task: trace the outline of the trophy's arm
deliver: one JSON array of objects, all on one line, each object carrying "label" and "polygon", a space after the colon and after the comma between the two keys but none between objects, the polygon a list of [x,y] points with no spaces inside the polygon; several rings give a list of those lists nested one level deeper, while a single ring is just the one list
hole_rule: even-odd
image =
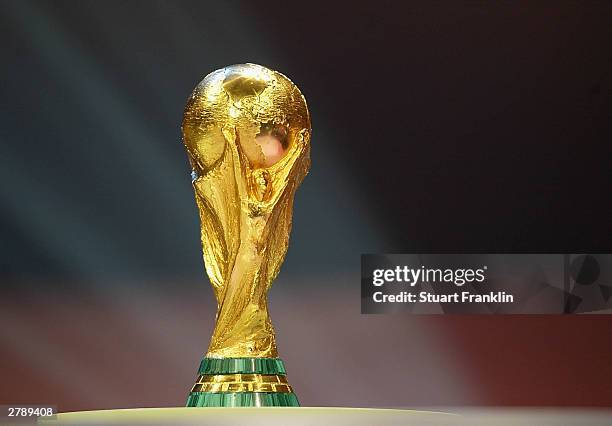
[{"label": "trophy's arm", "polygon": [[265,275],[266,287],[266,292],[270,288],[274,280],[278,274],[283,263],[288,249],[289,239],[292,226],[293,206],[295,191],[297,187],[297,182],[291,182],[287,187],[283,195],[279,200],[277,207],[271,214],[265,230],[266,249],[265,256],[265,261],[262,263],[261,274]]},{"label": "trophy's arm", "polygon": [[231,154],[226,149],[223,160],[217,169],[196,179],[193,183],[196,201],[200,215],[201,233],[201,241],[206,270],[211,282],[218,304],[222,303],[225,284],[229,280],[240,243],[240,201],[236,187],[228,184],[222,186],[219,182],[232,182],[235,178],[230,158]]},{"label": "trophy's arm", "polygon": [[207,356],[212,358],[223,357],[278,357],[274,332],[268,312],[267,301],[267,289],[269,285],[267,275],[262,273],[267,262],[267,254],[261,250],[261,230],[269,218],[260,217],[256,218],[243,217],[243,224],[252,225],[241,227],[242,240],[229,280],[225,285],[223,299],[219,305],[216,324]]},{"label": "trophy's arm", "polygon": [[[301,138],[297,141],[297,145],[282,159],[276,164],[269,169],[271,179],[272,191],[269,192],[270,196],[260,201],[259,206],[260,210],[270,213],[274,210],[281,201],[286,195],[288,191],[291,195],[289,202],[292,210],[293,195],[307,173],[310,167],[310,148]],[[255,196],[250,194],[251,198]]]}]

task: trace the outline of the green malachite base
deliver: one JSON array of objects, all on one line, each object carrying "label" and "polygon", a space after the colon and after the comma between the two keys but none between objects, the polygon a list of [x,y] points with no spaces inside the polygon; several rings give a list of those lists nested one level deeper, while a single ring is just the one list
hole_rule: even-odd
[{"label": "green malachite base", "polygon": [[300,405],[296,396],[294,393],[277,393],[255,392],[220,393],[202,392],[191,392],[187,400],[186,407],[299,407]]},{"label": "green malachite base", "polygon": [[[274,392],[261,391],[225,392],[215,392],[203,391],[202,386],[197,383],[188,397],[186,407],[300,407],[299,401],[289,386],[283,386],[290,391]],[[198,374],[201,379],[212,376],[227,375],[252,375],[279,376],[286,385],[285,379],[286,371],[283,361],[279,358],[203,358],[198,369]]]},{"label": "green malachite base", "polygon": [[232,374],[255,374],[278,375],[286,375],[286,372],[283,361],[279,358],[203,358],[199,366],[198,374],[205,375]]}]

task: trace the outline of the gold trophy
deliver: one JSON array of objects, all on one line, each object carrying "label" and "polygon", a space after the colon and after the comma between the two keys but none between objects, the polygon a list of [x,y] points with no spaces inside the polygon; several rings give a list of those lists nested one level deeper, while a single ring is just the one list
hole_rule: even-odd
[{"label": "gold trophy", "polygon": [[192,182],[200,215],[202,248],[206,268],[217,302],[216,324],[207,353],[201,362],[196,383],[188,397],[187,406],[300,406],[286,379],[284,364],[278,356],[274,331],[267,308],[267,293],[286,255],[291,228],[294,193],[310,168],[310,147],[311,123],[305,99],[297,87],[285,75],[255,64],[239,64],[214,71],[198,84],[187,102],[182,126],[183,140],[192,168]]}]

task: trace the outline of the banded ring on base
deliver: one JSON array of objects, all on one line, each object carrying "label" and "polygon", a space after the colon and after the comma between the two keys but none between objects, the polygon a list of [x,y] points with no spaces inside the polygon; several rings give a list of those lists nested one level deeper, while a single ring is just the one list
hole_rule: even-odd
[{"label": "banded ring on base", "polygon": [[286,372],[283,362],[278,358],[204,358],[200,365],[198,378],[189,395],[187,402],[187,407],[242,407],[265,406],[299,406],[299,402],[286,378]]}]

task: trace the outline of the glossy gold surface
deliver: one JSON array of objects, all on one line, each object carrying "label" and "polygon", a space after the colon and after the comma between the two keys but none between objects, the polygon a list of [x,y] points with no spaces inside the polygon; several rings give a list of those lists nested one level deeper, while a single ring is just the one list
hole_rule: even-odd
[{"label": "glossy gold surface", "polygon": [[201,375],[190,392],[281,392],[285,393],[292,392],[292,387],[288,384],[285,376],[273,375],[247,374],[229,374],[225,375]]},{"label": "glossy gold surface", "polygon": [[186,105],[182,129],[184,142],[193,170],[193,185],[201,223],[201,238],[206,270],[212,284],[218,305],[216,325],[206,357],[277,357],[274,332],[267,308],[267,292],[278,272],[286,254],[291,227],[294,193],[310,167],[310,119],[305,100],[298,88],[284,75],[255,64],[242,64],[227,67],[211,73],[195,88]]}]

